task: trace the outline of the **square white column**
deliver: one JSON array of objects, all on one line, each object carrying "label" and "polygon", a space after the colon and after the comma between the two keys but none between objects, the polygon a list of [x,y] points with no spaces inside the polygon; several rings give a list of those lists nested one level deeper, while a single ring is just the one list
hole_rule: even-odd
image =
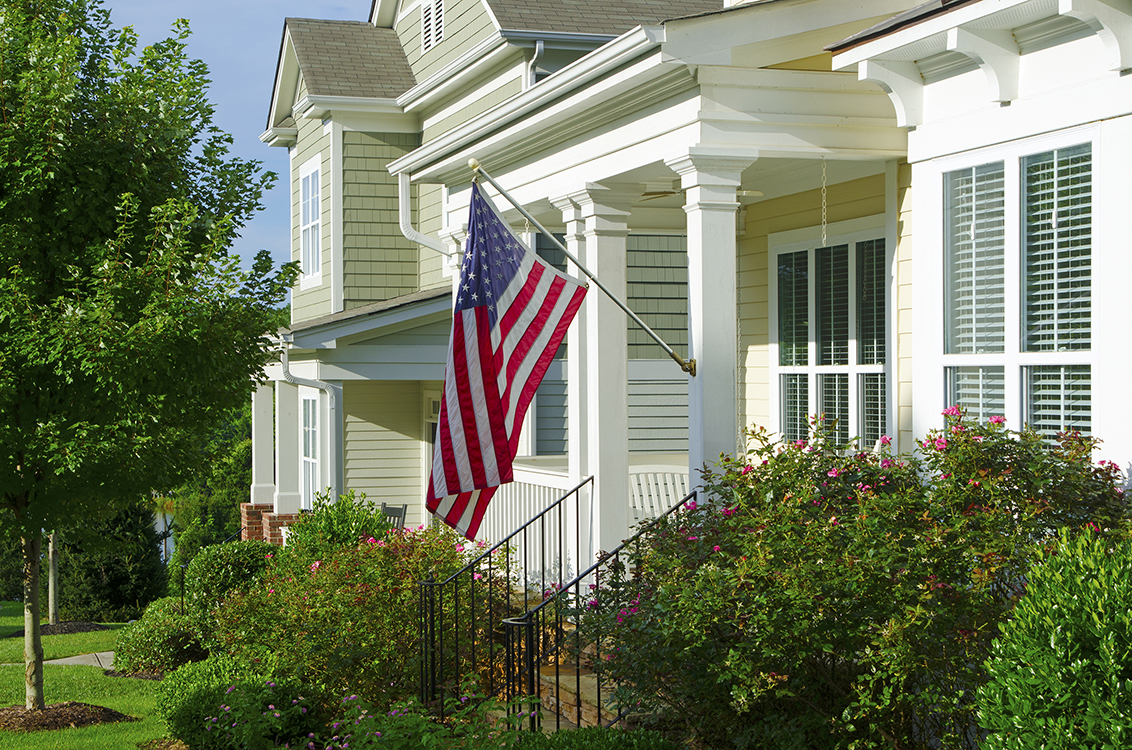
[{"label": "square white column", "polygon": [[275,493],[273,415],[274,389],[270,383],[256,386],[252,393],[252,481],[250,491],[250,502],[259,505],[273,505]]},{"label": "square white column", "polygon": [[[629,535],[627,322],[624,312],[592,283],[585,299],[584,362],[577,363],[584,368],[585,431],[582,436],[586,467],[595,478],[590,513],[590,562],[597,552],[611,550]],[[570,194],[584,228],[584,256],[578,257],[610,292],[623,300],[626,296],[627,276],[626,266],[629,204],[634,196],[612,191],[600,185],[590,184],[583,190]]]},{"label": "square white column", "polygon": [[753,158],[689,155],[666,163],[680,175],[686,198],[689,307],[689,357],[696,359],[696,374],[689,382],[689,479],[695,485],[705,464],[714,464],[722,454],[734,454],[740,447],[741,422],[738,412],[738,310],[736,294],[736,222],[739,205],[736,192],[740,184],[742,171],[753,162]]},{"label": "square white column", "polygon": [[302,461],[299,442],[299,386],[285,381],[275,381],[275,397],[276,415],[275,424],[276,436],[274,512],[278,514],[300,512],[300,468]]}]

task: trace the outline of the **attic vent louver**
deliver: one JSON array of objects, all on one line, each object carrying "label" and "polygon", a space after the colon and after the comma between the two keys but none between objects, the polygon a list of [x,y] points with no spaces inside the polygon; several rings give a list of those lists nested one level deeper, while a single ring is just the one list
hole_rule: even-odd
[{"label": "attic vent louver", "polygon": [[444,29],[444,11],[443,0],[423,0],[422,5],[421,27],[422,47],[422,53],[426,52],[442,40]]}]

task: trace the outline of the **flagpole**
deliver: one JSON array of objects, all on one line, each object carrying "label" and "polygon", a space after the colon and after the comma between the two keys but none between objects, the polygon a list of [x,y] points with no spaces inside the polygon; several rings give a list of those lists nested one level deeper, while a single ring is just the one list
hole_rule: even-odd
[{"label": "flagpole", "polygon": [[477,176],[482,176],[528,220],[541,232],[549,238],[576,266],[586,276],[636,323],[680,366],[683,371],[694,377],[696,373],[696,359],[685,360],[678,354],[634,312],[614,294],[568,250],[566,246],[561,242],[522,206],[485,171],[477,160],[473,158],[468,161],[469,166]]}]

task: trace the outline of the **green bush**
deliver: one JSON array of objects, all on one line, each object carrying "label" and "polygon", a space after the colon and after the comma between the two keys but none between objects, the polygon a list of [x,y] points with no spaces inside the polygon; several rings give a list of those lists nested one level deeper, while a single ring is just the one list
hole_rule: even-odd
[{"label": "green bush", "polygon": [[279,552],[279,548],[266,542],[258,540],[243,540],[206,547],[198,553],[186,571],[185,586],[185,596],[186,608],[203,640],[211,649],[214,644],[211,635],[215,627],[214,610],[230,594],[245,591],[252,587],[260,576],[267,568],[272,557]]},{"label": "green bush", "polygon": [[170,736],[180,740],[194,750],[207,750],[230,747],[225,736],[216,731],[207,731],[215,723],[208,720],[215,716],[236,684],[242,682],[257,682],[266,678],[247,665],[225,655],[213,655],[203,661],[187,664],[165,676],[158,688],[157,711],[167,726]]},{"label": "green bush", "polygon": [[726,459],[705,476],[706,492],[698,504],[659,523],[592,597],[577,604],[591,641],[602,645],[594,668],[616,684],[615,702],[654,710],[687,727],[698,741],[712,747],[769,748],[975,747],[977,737],[974,696],[985,677],[981,669],[999,624],[1007,617],[1042,540],[1059,524],[1091,518],[1114,524],[1122,506],[1112,467],[1091,465],[1088,440],[1072,435],[1052,448],[1031,432],[1009,433],[1000,423],[976,424],[949,408],[946,430],[932,432],[922,444],[923,458],[857,451],[828,443],[818,427],[812,440],[782,445],[761,431],[752,435],[754,449],[743,459]]},{"label": "green bush", "polygon": [[364,493],[356,497],[354,490],[350,490],[335,501],[331,501],[327,493],[318,493],[315,498],[313,512],[302,514],[298,520],[289,527],[287,544],[303,555],[312,559],[324,557],[337,548],[356,545],[367,538],[381,538],[392,527],[380,509],[367,501]]},{"label": "green bush", "polygon": [[162,534],[156,532],[154,511],[140,501],[134,501],[112,515],[95,520],[81,531],[62,532],[59,548],[59,614],[61,620],[104,622],[123,622],[140,617],[148,604],[165,593],[166,585],[166,569],[161,557]]},{"label": "green bush", "polygon": [[980,724],[990,732],[983,745],[988,750],[1062,750],[1122,748],[1132,745],[1132,543],[1124,539],[1115,543],[1090,530],[1075,537],[1065,532],[1029,573],[1027,589],[993,646],[992,656],[986,663],[989,680],[978,693]]},{"label": "green bush", "polygon": [[626,731],[618,729],[592,727],[575,730],[561,731],[550,734],[527,732],[521,733],[515,746],[519,750],[683,750],[683,746],[667,739],[658,732],[641,729]]},{"label": "green bush", "polygon": [[151,603],[140,620],[127,625],[119,632],[116,640],[114,660],[116,669],[124,673],[150,672],[165,673],[170,672],[185,664],[205,659],[208,653],[201,642],[192,618],[182,613],[179,598],[164,598]]},{"label": "green bush", "polygon": [[450,528],[439,526],[410,530],[391,530],[379,538],[370,537],[358,544],[340,548],[321,559],[311,560],[290,549],[274,558],[270,569],[249,592],[230,597],[217,612],[216,636],[222,649],[243,661],[262,665],[275,676],[291,676],[331,697],[355,692],[381,708],[418,690],[417,647],[418,581],[433,575],[444,578],[465,562],[469,545]]}]

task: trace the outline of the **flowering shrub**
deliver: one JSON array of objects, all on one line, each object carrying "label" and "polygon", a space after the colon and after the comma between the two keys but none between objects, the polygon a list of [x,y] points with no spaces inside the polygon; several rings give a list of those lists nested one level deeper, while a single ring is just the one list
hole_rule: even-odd
[{"label": "flowering shrub", "polygon": [[167,675],[159,685],[157,693],[157,712],[166,724],[170,735],[196,750],[209,750],[229,747],[227,740],[217,732],[206,731],[206,717],[214,716],[218,706],[222,705],[231,687],[239,681],[262,679],[249,666],[222,655],[213,655],[203,661],[187,664]]},{"label": "flowering shrub", "polygon": [[329,551],[345,546],[353,546],[361,539],[382,538],[391,525],[380,510],[367,500],[365,495],[356,496],[353,489],[333,501],[326,492],[315,494],[313,512],[302,514],[298,520],[289,527],[288,546],[301,550],[304,555],[318,559]]},{"label": "flowering shrub", "polygon": [[388,530],[380,537],[366,537],[351,545],[332,549],[321,548],[322,558],[310,559],[305,548],[285,548],[251,591],[230,598],[217,613],[217,639],[228,654],[277,676],[290,676],[328,696],[358,693],[382,709],[418,689],[417,648],[418,580],[449,575],[466,561],[465,541],[446,527]]},{"label": "flowering shrub", "polygon": [[973,695],[986,678],[980,669],[998,627],[1013,607],[1032,559],[1052,528],[1070,519],[1115,523],[1123,505],[1110,468],[1090,465],[1088,440],[1072,435],[1052,449],[1031,433],[1009,434],[1002,424],[974,424],[957,411],[947,415],[947,427],[921,442],[923,458],[847,450],[829,443],[818,427],[811,441],[780,444],[761,431],[751,435],[754,448],[745,458],[727,458],[704,477],[708,500],[661,521],[631,553],[629,564],[583,608],[583,625],[602,650],[594,668],[616,683],[615,701],[659,712],[679,722],[707,746],[750,748],[974,747],[977,738]]},{"label": "flowering shrub", "polygon": [[221,747],[245,750],[269,750],[310,737],[313,731],[321,729],[325,715],[315,702],[304,696],[304,689],[296,683],[269,679],[243,679],[235,682],[225,690],[223,702],[215,709],[215,713],[204,718],[204,732]]},{"label": "flowering shrub", "polygon": [[1132,543],[1128,539],[1114,540],[1089,530],[1074,537],[1064,532],[1029,573],[1027,589],[995,643],[987,667],[989,682],[980,688],[978,696],[980,724],[991,732],[982,745],[989,750],[1038,750],[1042,748],[1119,748],[1132,746],[1132,593]]}]

